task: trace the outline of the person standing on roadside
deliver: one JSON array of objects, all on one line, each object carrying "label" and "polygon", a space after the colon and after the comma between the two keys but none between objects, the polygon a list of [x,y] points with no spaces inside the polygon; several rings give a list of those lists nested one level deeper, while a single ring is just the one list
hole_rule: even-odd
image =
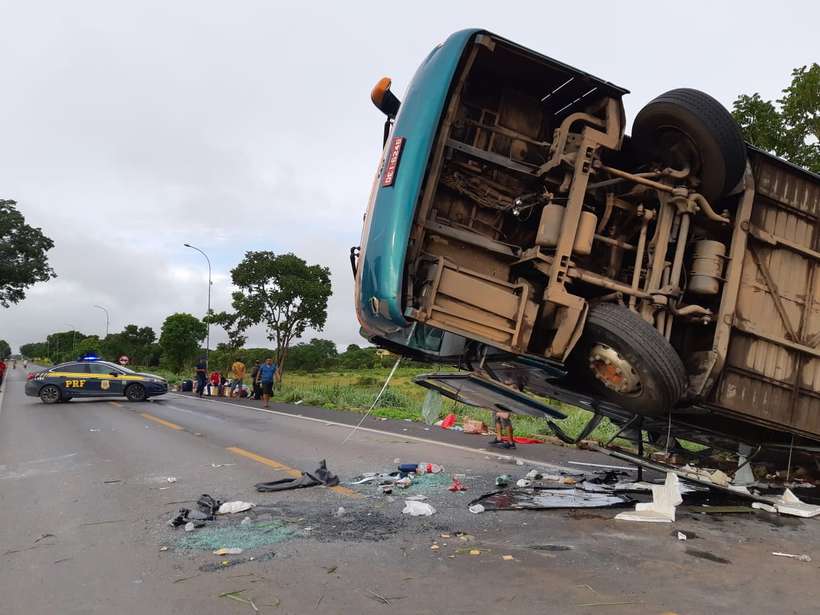
[{"label": "person standing on roadside", "polygon": [[231,397],[239,397],[243,386],[243,383],[246,372],[246,366],[238,357],[231,366],[233,378],[231,384]]},{"label": "person standing on roadside", "polygon": [[262,389],[264,403],[264,407],[268,409],[270,396],[272,395],[274,378],[277,370],[277,366],[273,361],[271,357],[267,357],[263,365],[260,366],[259,373],[259,378]]},{"label": "person standing on roadside", "polygon": [[255,362],[251,372],[252,388],[252,398],[255,400],[261,400],[261,387],[259,378],[260,366],[260,361],[257,359]]},{"label": "person standing on roadside", "polygon": [[205,389],[207,374],[207,366],[204,358],[200,358],[195,367],[196,381],[196,392],[199,397],[202,397]]}]

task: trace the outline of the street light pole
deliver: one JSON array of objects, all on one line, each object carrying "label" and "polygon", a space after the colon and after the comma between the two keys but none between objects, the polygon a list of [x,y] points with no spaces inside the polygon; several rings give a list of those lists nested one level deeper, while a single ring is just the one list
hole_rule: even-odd
[{"label": "street light pole", "polygon": [[[208,293],[207,316],[210,316],[211,308],[211,294],[212,278],[211,263],[209,257],[204,251],[197,247],[185,242],[184,246],[197,251],[205,257],[208,267]],[[205,324],[207,325],[206,345],[206,354],[205,358],[206,364],[206,375],[209,371],[209,350],[210,326],[209,322]]]},{"label": "street light pole", "polygon": [[104,311],[106,316],[106,337],[108,337],[109,333],[109,322],[110,324],[109,314],[108,310],[104,307],[96,304],[92,306],[99,309],[100,309]]}]

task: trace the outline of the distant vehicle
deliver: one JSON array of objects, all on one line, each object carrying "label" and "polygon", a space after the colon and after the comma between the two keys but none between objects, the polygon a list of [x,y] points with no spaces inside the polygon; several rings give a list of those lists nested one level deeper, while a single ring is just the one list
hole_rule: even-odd
[{"label": "distant vehicle", "polygon": [[168,393],[168,385],[165,379],[157,375],[136,372],[112,362],[98,361],[79,361],[64,363],[42,371],[29,375],[25,387],[26,395],[40,398],[43,403],[49,404],[68,401],[74,397],[124,397],[131,401],[142,401],[148,398]]},{"label": "distant vehicle", "polygon": [[651,101],[635,116],[631,136],[626,135],[622,88],[482,30],[457,31],[428,55],[408,86],[404,103],[390,92],[390,79],[381,79],[370,96],[385,116],[384,151],[371,193],[360,246],[351,250],[357,313],[364,337],[397,354],[459,366],[470,374],[430,374],[418,383],[475,405],[552,417],[555,411],[541,401],[521,402],[521,391],[562,400],[614,420],[627,432],[692,440],[727,450],[820,450],[820,353],[819,248],[820,176],[747,145],[727,109],[705,93],[689,89],[670,90]]}]

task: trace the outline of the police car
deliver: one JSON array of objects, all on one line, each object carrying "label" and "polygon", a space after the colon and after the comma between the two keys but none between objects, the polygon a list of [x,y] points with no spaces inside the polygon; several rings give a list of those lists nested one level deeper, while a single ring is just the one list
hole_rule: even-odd
[{"label": "police car", "polygon": [[125,367],[110,362],[93,359],[84,359],[73,362],[63,363],[31,375],[26,383],[25,395],[38,397],[46,404],[65,402],[75,397],[125,397],[131,401],[142,401],[150,397],[161,395],[168,392],[167,380],[152,374],[135,372]]}]

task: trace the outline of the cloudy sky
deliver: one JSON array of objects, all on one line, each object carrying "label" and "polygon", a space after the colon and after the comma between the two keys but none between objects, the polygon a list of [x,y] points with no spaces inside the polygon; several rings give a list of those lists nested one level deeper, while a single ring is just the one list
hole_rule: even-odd
[{"label": "cloudy sky", "polygon": [[[56,242],[49,258],[59,278],[31,289],[25,302],[0,312],[0,336],[15,346],[73,326],[88,334],[104,334],[105,316],[94,304],[110,309],[112,332],[131,322],[159,329],[165,316],[176,311],[205,314],[207,279],[205,259],[182,244],[189,241],[209,253],[214,265],[213,305],[218,310],[230,308],[230,271],[248,250],[290,251],[333,270],[333,293],[325,336],[342,345],[360,341],[353,307],[348,248],[358,243],[362,216],[380,151],[382,118],[369,101],[369,89],[381,75],[390,75],[399,96],[430,49],[453,31],[477,25],[632,90],[625,100],[628,118],[656,94],[682,85],[707,91],[729,107],[737,94],[755,92],[774,99],[787,82],[791,68],[820,60],[820,4],[813,2],[532,2],[494,1],[386,3],[382,2],[165,1],[113,2],[0,0],[0,198],[14,198],[30,224],[41,227]],[[264,331],[253,331],[250,343],[264,344]]]}]

